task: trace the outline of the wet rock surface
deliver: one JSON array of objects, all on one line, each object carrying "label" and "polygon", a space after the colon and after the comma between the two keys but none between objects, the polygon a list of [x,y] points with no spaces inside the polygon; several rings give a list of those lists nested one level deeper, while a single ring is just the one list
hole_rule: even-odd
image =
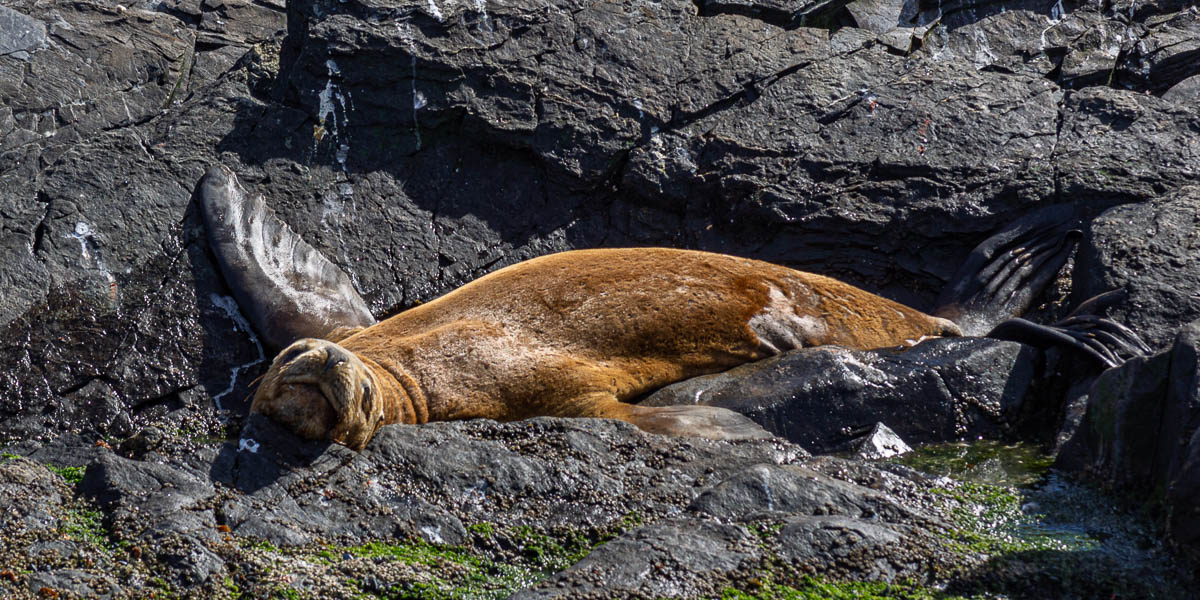
[{"label": "wet rock surface", "polygon": [[[271,355],[244,320],[211,259],[192,200],[196,182],[211,163],[227,164],[309,242],[345,269],[378,318],[418,304],[496,268],[548,252],[593,246],[668,245],[736,253],[837,277],[925,310],[969,250],[993,231],[1044,205],[1070,204],[1086,223],[1080,253],[1038,310],[1057,317],[1078,300],[1121,286],[1131,297],[1109,313],[1169,353],[1106,375],[1086,396],[1128,418],[1112,432],[1160,431],[1160,442],[1099,451],[1091,469],[1124,488],[1165,484],[1168,531],[1186,556],[1196,548],[1195,464],[1186,324],[1197,318],[1195,256],[1197,157],[1197,11],[1186,2],[763,2],[469,3],[378,1],[184,0],[128,4],[17,0],[0,7],[0,426],[3,543],[0,582],[5,594],[117,597],[155,591],[198,595],[344,593],[351,578],[362,593],[394,595],[467,583],[481,568],[497,586],[531,595],[635,595],[702,596],[760,579],[764,565],[786,565],[777,582],[799,584],[801,577],[970,582],[982,590],[1009,575],[965,576],[982,558],[933,534],[955,527],[934,480],[853,461],[810,463],[801,447],[828,452],[882,421],[909,443],[1028,434],[1029,406],[1059,403],[1064,366],[1016,344],[974,340],[927,342],[905,353],[807,350],[659,393],[722,398],[791,440],[730,445],[660,438],[606,422],[461,423],[387,430],[363,453],[295,441],[254,420],[243,433],[248,385]],[[781,509],[750,491],[777,478],[796,500]],[[444,554],[451,545],[475,549],[471,560]]]}]

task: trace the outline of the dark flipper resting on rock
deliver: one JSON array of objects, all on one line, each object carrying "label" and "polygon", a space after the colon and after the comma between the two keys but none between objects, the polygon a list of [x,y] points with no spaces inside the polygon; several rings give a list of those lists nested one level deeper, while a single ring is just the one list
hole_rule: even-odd
[{"label": "dark flipper resting on rock", "polygon": [[224,277],[239,305],[265,342],[276,348],[281,348],[300,338],[338,338],[350,331],[373,325],[376,321],[345,272],[304,241],[274,214],[261,195],[249,197],[233,172],[222,166],[213,166],[200,180],[198,193],[208,239]]},{"label": "dark flipper resting on rock", "polygon": [[1123,300],[1126,295],[1122,290],[1114,290],[1083,302],[1067,318],[1049,325],[1038,324],[1019,317],[1046,288],[1069,258],[1081,234],[1076,228],[1078,221],[1072,207],[1058,204],[1026,215],[975,248],[943,291],[932,314],[955,321],[968,334],[1015,341],[1041,347],[1056,346],[1085,356],[1108,368],[1120,365],[1126,357],[1148,354],[1150,350],[1134,332],[1118,323],[1098,316],[1104,309]]},{"label": "dark flipper resting on rock", "polygon": [[1069,258],[1081,234],[1077,228],[1078,221],[1071,206],[1057,205],[1036,211],[1017,220],[976,247],[943,290],[931,314],[952,320],[960,326],[966,335],[983,336],[1000,322],[1023,314],[1054,278]]},{"label": "dark flipper resting on rock", "polygon": [[1124,300],[1128,295],[1124,290],[1116,289],[1094,297],[1082,303],[1067,317],[1050,325],[1041,325],[1019,318],[1009,319],[999,324],[988,333],[986,337],[1011,340],[1038,346],[1059,346],[1086,356],[1109,368],[1119,366],[1128,357],[1149,355],[1152,351],[1136,333],[1121,324],[1091,313],[1101,312],[1106,307]]}]

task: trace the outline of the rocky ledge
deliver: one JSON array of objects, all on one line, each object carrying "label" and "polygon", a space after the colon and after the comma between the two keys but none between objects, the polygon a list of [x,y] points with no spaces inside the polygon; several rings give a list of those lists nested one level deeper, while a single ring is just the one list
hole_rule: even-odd
[{"label": "rocky ledge", "polygon": [[[938,588],[973,596],[999,592],[1050,597],[1087,597],[1113,590],[1165,598],[1179,591],[1166,554],[1151,530],[1125,515],[1067,539],[1039,530],[1049,509],[1027,506],[1040,503],[1070,511],[1053,485],[1019,495],[996,486],[961,483],[896,464],[813,456],[785,440],[724,443],[649,435],[618,421],[541,418],[509,424],[482,421],[385,428],[361,454],[336,445],[301,443],[269,421],[254,416],[236,440],[218,443],[182,434],[136,437],[115,450],[102,445],[81,450],[76,440],[50,445],[19,444],[0,461],[7,591],[12,594],[98,597],[161,596],[486,598],[747,597],[845,584],[864,593],[928,594]],[[87,467],[43,467],[66,462],[86,463]]]},{"label": "rocky ledge", "polygon": [[[1198,563],[1196,319],[1200,318],[1200,42],[1200,10],[1178,0],[933,2],[893,0],[536,2],[173,0],[124,3],[12,0],[0,7],[0,521],[0,591],[13,596],[527,596],[762,597],[851,585],[858,595],[1172,596]],[[649,402],[703,401],[744,411],[781,438],[736,444],[660,438],[604,421],[471,422],[388,428],[362,453],[298,441],[246,415],[248,387],[269,357],[215,269],[193,201],[196,181],[215,162],[229,166],[308,241],[345,269],[378,317],[414,306],[496,268],[548,252],[594,246],[669,245],[746,255],[836,277],[925,310],[971,248],[1008,223],[1047,205],[1069,206],[1079,217],[1080,247],[1031,317],[1051,321],[1097,293],[1121,287],[1128,297],[1107,314],[1138,331],[1158,353],[1099,376],[1065,356],[996,340],[939,340],[906,352],[811,349],[663,390]],[[816,455],[852,448],[881,421],[911,445],[986,438],[1033,441],[1058,452],[1060,473],[1076,472],[1150,511],[1165,537],[1122,512],[1119,525],[1075,522],[1077,537],[1016,538],[1070,486],[1057,475],[1019,493],[927,475],[903,466]],[[1115,502],[1095,489],[1076,517],[1108,513]]]}]

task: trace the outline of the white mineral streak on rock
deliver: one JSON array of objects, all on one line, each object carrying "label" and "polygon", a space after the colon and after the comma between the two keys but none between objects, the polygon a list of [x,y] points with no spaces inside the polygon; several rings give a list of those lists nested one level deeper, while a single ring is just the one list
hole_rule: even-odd
[{"label": "white mineral streak on rock", "polygon": [[395,25],[400,36],[407,46],[410,56],[411,74],[411,90],[413,122],[413,129],[416,140],[416,150],[420,150],[422,143],[418,118],[418,111],[427,104],[427,98],[417,88],[416,53],[415,45],[412,34],[408,27],[407,22],[396,22]]},{"label": "white mineral streak on rock", "polygon": [[82,268],[89,271],[95,271],[102,280],[106,295],[111,303],[115,303],[118,297],[118,287],[115,279],[99,252],[95,240],[95,232],[88,223],[80,221],[75,224],[74,230],[63,237],[75,239],[80,243]]},{"label": "white mineral streak on rock", "polygon": [[437,544],[442,544],[446,542],[440,534],[440,527],[434,526],[424,526],[419,529],[428,543]]},{"label": "white mineral streak on rock", "polygon": [[775,510],[775,500],[770,481],[769,468],[765,467],[760,467],[756,469],[760,475],[760,484],[765,496],[766,506],[767,510]]},{"label": "white mineral streak on rock", "polygon": [[335,157],[344,172],[346,168],[346,159],[350,149],[345,131],[349,124],[349,110],[352,106],[352,99],[348,93],[343,91],[338,81],[341,76],[341,71],[335,60],[331,58],[326,60],[327,78],[325,87],[318,95],[319,104],[318,111],[318,126],[314,133],[314,155],[322,141],[327,137],[336,149]]},{"label": "white mineral streak on rock", "polygon": [[89,225],[85,222],[76,222],[76,224],[73,231],[65,237],[77,239],[80,242],[81,252],[85,264],[91,260],[91,255],[88,247],[88,243],[92,237],[92,231]]},{"label": "white mineral streak on rock", "polygon": [[1049,25],[1041,31],[1040,38],[1040,49],[1044,52],[1048,44],[1046,37],[1046,33],[1060,23],[1065,13],[1061,0],[1057,0],[1056,4],[1052,7],[1048,19]]},{"label": "white mineral streak on rock", "polygon": [[[262,345],[237,305],[236,301],[233,297],[219,295],[214,293],[209,296],[214,305],[223,310],[230,319],[234,322],[235,328],[243,331],[249,336],[255,347],[257,356],[253,361],[232,368],[229,384],[223,391],[213,396],[213,401],[218,411],[224,410],[221,399],[232,392],[241,373],[265,361],[265,356]],[[257,443],[255,448],[252,452],[257,451]]]},{"label": "white mineral streak on rock", "polygon": [[444,20],[444,16],[440,9],[434,0],[427,0],[427,12],[438,21],[441,22]]}]

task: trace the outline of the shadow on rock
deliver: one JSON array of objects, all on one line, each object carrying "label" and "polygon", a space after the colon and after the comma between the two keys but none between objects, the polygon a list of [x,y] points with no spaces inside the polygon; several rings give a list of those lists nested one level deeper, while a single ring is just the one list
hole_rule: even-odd
[{"label": "shadow on rock", "polygon": [[[401,124],[380,124],[379,129],[341,130],[313,137],[314,122],[295,109],[279,106],[239,106],[233,131],[217,146],[220,151],[233,152],[242,165],[230,164],[251,194],[265,193],[268,203],[296,233],[348,272],[377,318],[434,297],[500,267],[541,255],[576,247],[603,245],[607,237],[608,203],[599,201],[596,193],[575,191],[547,177],[537,157],[475,137],[424,132],[431,141],[422,151],[414,154],[379,146],[412,134]],[[385,139],[376,141],[358,139],[369,132]],[[670,243],[672,238],[660,235],[649,242]],[[344,76],[351,76],[352,66],[345,66]]]},{"label": "shadow on rock", "polygon": [[1187,592],[1155,569],[1138,569],[1131,567],[1124,557],[1102,549],[1032,550],[995,556],[969,574],[950,582],[945,589],[950,593],[967,595],[980,594],[1001,594],[1007,597],[1022,598],[1059,598],[1064,599],[1117,598],[1168,599],[1191,597]]},{"label": "shadow on rock", "polygon": [[311,468],[334,444],[326,441],[315,442],[301,439],[269,419],[259,414],[252,414],[247,417],[246,424],[238,440],[224,444],[219,450],[216,458],[211,465],[210,479],[230,486],[246,494],[252,494],[277,482],[284,476],[298,470]]}]

